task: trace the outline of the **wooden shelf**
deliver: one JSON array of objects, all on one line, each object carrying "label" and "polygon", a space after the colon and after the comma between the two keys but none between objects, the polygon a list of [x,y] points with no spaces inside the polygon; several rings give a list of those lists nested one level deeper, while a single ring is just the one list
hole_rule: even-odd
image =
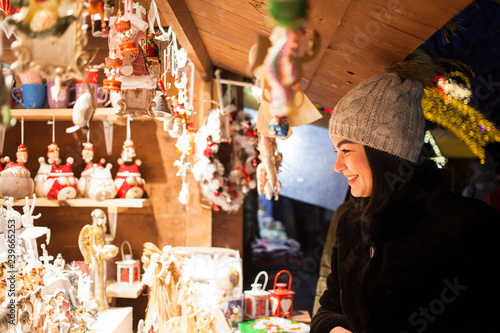
[{"label": "wooden shelf", "polygon": [[[72,121],[72,116],[73,110],[71,107],[66,109],[11,109],[10,111],[11,115],[19,120],[23,114],[26,121],[47,121],[52,120],[53,116],[58,120],[67,121]],[[97,108],[93,119],[104,118],[113,122],[118,121],[118,117],[116,116],[116,112],[114,108]]]},{"label": "wooden shelf", "polygon": [[[151,204],[150,200],[146,198],[132,199],[111,199],[100,201],[93,200],[88,198],[81,198],[65,200],[65,201],[52,200],[45,198],[36,198],[36,207],[104,207],[111,208],[109,207],[118,208],[140,208],[150,206]],[[14,201],[14,206],[26,206],[26,199],[19,199]],[[0,206],[5,204],[5,199],[0,199]],[[33,199],[29,199],[29,204],[32,204]]]}]

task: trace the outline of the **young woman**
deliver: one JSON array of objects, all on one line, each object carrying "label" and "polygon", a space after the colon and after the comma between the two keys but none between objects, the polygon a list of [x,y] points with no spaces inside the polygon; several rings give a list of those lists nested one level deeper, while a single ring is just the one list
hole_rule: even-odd
[{"label": "young woman", "polygon": [[424,85],[432,81],[434,73],[430,57],[419,55],[392,66],[392,71],[366,80],[352,90],[337,104],[330,121],[330,134],[337,156],[335,171],[343,174],[348,180],[356,205],[342,216],[337,229],[337,241],[332,253],[332,270],[327,280],[327,288],[320,300],[321,306],[311,322],[311,333],[348,332],[499,332],[500,328],[497,318],[500,313],[500,247],[497,240],[500,235],[500,214],[483,202],[457,195],[451,192],[443,176],[434,163],[420,158],[424,133],[424,119],[421,106]]}]

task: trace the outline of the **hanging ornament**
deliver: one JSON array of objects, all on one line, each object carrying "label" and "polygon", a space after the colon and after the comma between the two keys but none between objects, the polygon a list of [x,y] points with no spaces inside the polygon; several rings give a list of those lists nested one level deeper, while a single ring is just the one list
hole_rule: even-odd
[{"label": "hanging ornament", "polygon": [[[93,145],[89,140],[89,135],[87,135],[87,142],[85,142],[83,143],[82,156],[83,159],[87,164],[88,165],[93,162],[92,161],[94,156],[94,152]],[[90,131],[87,132],[90,133]]]},{"label": "hanging ornament", "polygon": [[117,188],[111,174],[112,165],[109,163],[104,167],[101,165],[94,165],[93,168],[94,169],[91,176],[89,187],[87,193],[88,197],[94,200],[100,201],[114,198],[117,194]]},{"label": "hanging ornament", "polygon": [[86,166],[80,175],[78,186],[78,190],[79,194],[83,197],[87,197],[88,188],[90,187],[90,181],[93,170],[94,163],[92,161],[94,154],[93,144],[89,141],[89,137],[87,137],[87,142],[83,142],[82,157],[85,162],[86,162]]},{"label": "hanging ornament", "polygon": [[30,171],[25,167],[24,163],[26,163],[28,158],[28,151],[24,143],[24,116],[22,116],[21,125],[21,144],[18,146],[16,154],[16,160],[15,164],[7,155],[4,159],[6,163],[5,168],[0,173],[0,195],[3,197],[12,197],[15,199],[23,198],[32,194],[34,189],[34,182],[30,177]]},{"label": "hanging ornament", "polygon": [[158,77],[160,60],[161,58],[159,46],[155,42],[155,37],[160,33],[151,33],[147,35],[146,50],[146,62],[148,71]]},{"label": "hanging ornament", "polygon": [[55,141],[55,116],[53,116],[52,125],[52,142],[48,147],[48,151],[47,153],[48,161],[51,165],[51,169],[46,179],[43,184],[43,195],[49,199],[66,200],[75,198],[77,194],[78,179],[74,175],[71,166],[75,160],[71,157],[67,158],[66,164],[62,165],[59,165],[60,161],[59,156],[59,149]]},{"label": "hanging ornament", "polygon": [[4,77],[4,72],[12,72],[7,68],[3,68],[7,65],[2,65],[2,70],[0,73],[0,156],[3,152],[4,142],[5,137],[5,133],[7,129],[15,125],[16,119],[12,117],[10,113],[9,92],[11,89],[14,82],[14,74],[6,74]]},{"label": "hanging ornament", "polygon": [[20,11],[12,5],[12,1],[10,0],[1,0],[0,3],[0,10],[2,10],[4,14],[5,17],[8,17]]},{"label": "hanging ornament", "polygon": [[184,205],[188,203],[189,197],[189,188],[187,184],[187,176],[191,171],[192,164],[188,161],[188,157],[192,152],[192,134],[188,133],[185,129],[183,133],[177,140],[176,146],[178,150],[181,154],[180,158],[174,162],[174,166],[178,166],[178,171],[176,175],[182,177],[182,185],[181,190],[178,197],[179,202]]},{"label": "hanging ornament", "polygon": [[[154,117],[152,110],[154,106],[153,100],[155,96],[155,92],[157,76],[148,74],[144,57],[144,53],[140,45],[146,44],[146,31],[148,24],[141,19],[138,15],[133,13],[133,5],[131,0],[125,0],[125,13],[122,17],[120,11],[117,17],[111,17],[111,28],[108,43],[111,51],[110,60],[118,58],[122,60],[121,67],[118,67],[118,61],[113,61],[112,69],[107,72],[108,80],[121,81],[121,98],[116,103],[118,107],[117,116],[129,115],[133,117],[141,117],[143,116]],[[106,81],[106,87],[113,87],[110,81]]]},{"label": "hanging ornament", "polygon": [[141,160],[137,159],[133,162],[136,155],[136,151],[131,137],[130,116],[127,119],[127,134],[126,139],[124,142],[121,157],[118,161],[119,169],[115,178],[114,182],[118,191],[118,198],[141,198],[144,194],[145,182],[140,173],[139,167],[142,163]]},{"label": "hanging ornament", "polygon": [[267,200],[271,200],[274,196],[274,200],[278,200],[279,191],[281,190],[281,184],[278,179],[278,171],[281,165],[282,159],[282,154],[277,151],[276,138],[271,138],[261,135],[258,147],[260,153],[259,157],[261,162],[257,167],[257,178],[258,186],[257,186],[259,195],[264,194]]},{"label": "hanging ornament", "polygon": [[[310,60],[318,53],[320,42],[319,34],[314,30],[312,39],[306,37],[306,0],[275,0],[269,2],[269,12],[274,21],[273,31],[269,39],[260,38],[258,43],[251,50],[249,56],[252,70],[256,77],[258,84],[258,88],[262,88],[262,100],[259,110],[257,126],[262,135],[284,139],[288,138],[292,133],[291,127],[299,126],[313,122],[321,118],[321,115],[316,108],[299,87],[299,80],[301,79],[302,63]],[[300,45],[307,41],[311,43],[306,47]]]},{"label": "hanging ornament", "polygon": [[83,143],[82,156],[83,159],[86,163],[85,169],[81,172],[80,177],[78,181],[78,190],[79,194],[83,197],[89,197],[88,192],[91,184],[91,180],[95,170],[99,168],[103,168],[105,161],[104,159],[100,159],[99,163],[93,163],[94,151],[93,145],[90,141],[90,129],[87,133],[87,141]]},{"label": "hanging ornament", "polygon": [[104,0],[89,0],[89,14],[91,18],[92,26],[92,35],[95,37],[106,37],[109,33],[109,20],[111,13],[113,10],[114,1]]},{"label": "hanging ornament", "polygon": [[88,130],[93,116],[97,108],[95,95],[95,90],[91,87],[86,78],[85,79],[82,84],[82,93],[78,97],[74,105],[72,115],[72,120],[74,125],[66,129],[66,133],[72,133],[76,131],[81,128]]},{"label": "hanging ornament", "polygon": [[188,194],[187,175],[191,170],[192,166],[188,159],[189,155],[191,155],[193,151],[192,147],[193,143],[193,135],[189,129],[190,119],[196,113],[192,107],[187,95],[187,76],[185,70],[176,82],[176,86],[179,90],[178,98],[171,98],[173,109],[174,107],[174,116],[172,129],[169,132],[170,136],[179,138],[177,140],[176,146],[181,155],[180,159],[173,163],[179,168],[177,175],[182,177],[182,187],[178,199],[183,204],[187,204],[188,200]]},{"label": "hanging ornament", "polygon": [[229,141],[232,148],[230,168],[228,171],[218,159],[218,152],[220,144],[228,144],[221,141],[220,130],[219,109],[212,110],[202,127],[196,132],[194,140],[195,145],[195,161],[192,171],[196,180],[200,182],[202,194],[210,201],[216,211],[220,209],[230,212],[235,212],[240,208],[248,191],[256,187],[256,178],[254,162],[257,155],[256,147],[257,143],[256,136],[250,122],[250,116],[242,112],[230,111],[236,108],[229,104],[226,108],[226,113],[235,115],[230,125],[232,134]]},{"label": "hanging ornament", "polygon": [[71,166],[74,162],[74,158],[68,157],[65,164],[57,166],[54,162],[52,166],[51,170],[44,184],[44,194],[48,199],[52,199],[62,201],[75,198],[77,194],[77,186],[78,180],[74,175]]},{"label": "hanging ornament", "polygon": [[116,47],[112,47],[109,57],[105,57],[105,74],[107,78],[103,80],[103,88],[111,93],[112,92],[119,92],[121,89],[121,81],[117,80],[119,76],[119,71],[122,65],[122,59],[118,58],[117,55]]},{"label": "hanging ornament", "polygon": [[24,142],[24,115],[22,115],[21,122],[21,143],[18,147],[16,154],[16,158],[18,163],[26,163],[28,159],[28,150],[25,145]]}]

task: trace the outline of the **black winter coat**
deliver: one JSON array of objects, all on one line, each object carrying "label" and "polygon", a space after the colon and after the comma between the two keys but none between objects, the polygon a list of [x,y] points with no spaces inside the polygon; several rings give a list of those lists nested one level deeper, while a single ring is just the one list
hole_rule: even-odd
[{"label": "black winter coat", "polygon": [[354,221],[349,221],[347,212],[340,221],[337,232],[337,241],[332,254],[332,271],[327,280],[327,288],[320,300],[321,307],[311,323],[311,333],[327,333],[337,325],[357,333],[366,332],[420,332],[500,332],[500,214],[483,202],[454,194],[449,191],[439,170],[432,165],[424,164],[405,182],[393,194],[388,206],[378,215]]}]

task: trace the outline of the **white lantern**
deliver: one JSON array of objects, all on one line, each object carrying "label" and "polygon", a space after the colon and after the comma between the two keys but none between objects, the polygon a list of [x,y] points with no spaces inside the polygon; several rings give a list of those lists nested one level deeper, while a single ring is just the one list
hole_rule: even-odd
[{"label": "white lantern", "polygon": [[[132,252],[130,243],[128,241],[124,241],[121,246],[122,261],[116,261],[117,267],[117,283],[127,283],[131,284],[135,282],[140,281],[140,261],[138,260],[132,259]],[[123,248],[126,243],[129,248],[130,254],[125,255],[124,252],[124,248]]]}]

